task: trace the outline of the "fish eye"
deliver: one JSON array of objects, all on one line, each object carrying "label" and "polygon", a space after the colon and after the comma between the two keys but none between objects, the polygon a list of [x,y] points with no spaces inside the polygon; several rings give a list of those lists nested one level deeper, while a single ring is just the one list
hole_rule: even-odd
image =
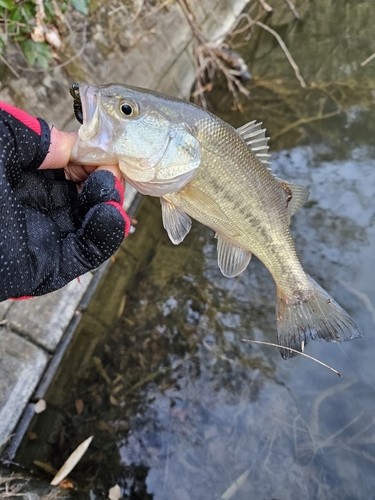
[{"label": "fish eye", "polygon": [[136,105],[134,103],[127,101],[122,101],[120,104],[120,110],[122,114],[128,117],[130,117],[134,116],[138,114],[138,110]]}]

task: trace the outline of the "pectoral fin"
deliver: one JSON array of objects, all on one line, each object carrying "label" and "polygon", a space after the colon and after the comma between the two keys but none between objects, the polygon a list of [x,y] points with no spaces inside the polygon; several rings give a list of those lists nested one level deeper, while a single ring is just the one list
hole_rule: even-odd
[{"label": "pectoral fin", "polygon": [[284,190],[286,194],[286,199],[288,210],[289,216],[292,217],[303,204],[307,201],[309,196],[309,192],[304,186],[286,181],[276,177],[276,179]]},{"label": "pectoral fin", "polygon": [[191,218],[186,214],[178,210],[174,205],[162,198],[160,198],[162,210],[162,215],[163,225],[167,232],[169,237],[173,244],[177,245],[182,242],[190,230],[192,223]]},{"label": "pectoral fin", "polygon": [[204,213],[225,221],[228,221],[228,218],[222,210],[214,200],[208,195],[195,187],[188,184],[180,193],[183,197],[187,199],[192,205],[200,211]]},{"label": "pectoral fin", "polygon": [[250,261],[252,254],[231,243],[223,238],[221,236],[217,235],[218,242],[217,246],[218,254],[218,264],[220,269],[224,276],[230,278],[236,276],[245,270]]}]

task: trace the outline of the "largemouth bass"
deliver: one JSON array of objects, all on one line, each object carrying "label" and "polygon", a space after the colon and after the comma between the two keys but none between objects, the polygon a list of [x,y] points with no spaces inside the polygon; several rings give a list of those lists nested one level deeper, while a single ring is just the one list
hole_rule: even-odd
[{"label": "largemouth bass", "polygon": [[[181,243],[191,228],[191,217],[214,230],[217,239],[218,263],[223,275],[233,277],[244,271],[254,253],[269,270],[276,284],[278,339],[280,345],[302,352],[309,339],[339,342],[361,337],[361,332],[350,317],[303,269],[289,230],[290,218],[307,199],[308,193],[304,187],[279,179],[269,170],[267,140],[260,124],[253,122],[236,129],[209,112],[187,102],[148,90],[123,85],[111,84],[96,87],[82,84],[72,87],[76,117],[82,122],[73,152],[74,159],[82,165],[118,164],[127,182],[142,194],[160,197],[164,227],[174,245]],[[295,354],[287,349],[279,349],[285,359]]]}]

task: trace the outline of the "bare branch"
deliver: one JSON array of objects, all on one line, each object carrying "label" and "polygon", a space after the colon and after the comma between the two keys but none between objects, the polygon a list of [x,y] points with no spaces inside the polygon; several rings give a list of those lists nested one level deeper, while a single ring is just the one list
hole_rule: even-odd
[{"label": "bare branch", "polygon": [[302,88],[306,88],[306,83],[302,76],[301,75],[298,67],[291,55],[289,51],[279,34],[274,30],[260,21],[257,21],[256,24],[264,29],[269,32],[276,38],[284,52],[290,63],[295,72],[296,76],[300,83]]}]

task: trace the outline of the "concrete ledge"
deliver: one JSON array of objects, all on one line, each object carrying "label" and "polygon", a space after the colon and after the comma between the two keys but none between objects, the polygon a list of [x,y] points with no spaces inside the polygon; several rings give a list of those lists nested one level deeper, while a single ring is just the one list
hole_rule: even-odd
[{"label": "concrete ledge", "polygon": [[5,442],[13,431],[17,422],[37,385],[50,357],[41,349],[24,339],[10,331],[3,326],[0,330],[0,445]]},{"label": "concrete ledge", "polygon": [[75,313],[76,308],[92,279],[92,273],[87,273],[78,280],[73,281],[62,289],[42,297],[36,297],[32,299],[17,301],[13,304],[5,318],[8,327],[26,337],[34,343],[42,347],[48,351],[53,353],[58,344],[72,317]]}]

